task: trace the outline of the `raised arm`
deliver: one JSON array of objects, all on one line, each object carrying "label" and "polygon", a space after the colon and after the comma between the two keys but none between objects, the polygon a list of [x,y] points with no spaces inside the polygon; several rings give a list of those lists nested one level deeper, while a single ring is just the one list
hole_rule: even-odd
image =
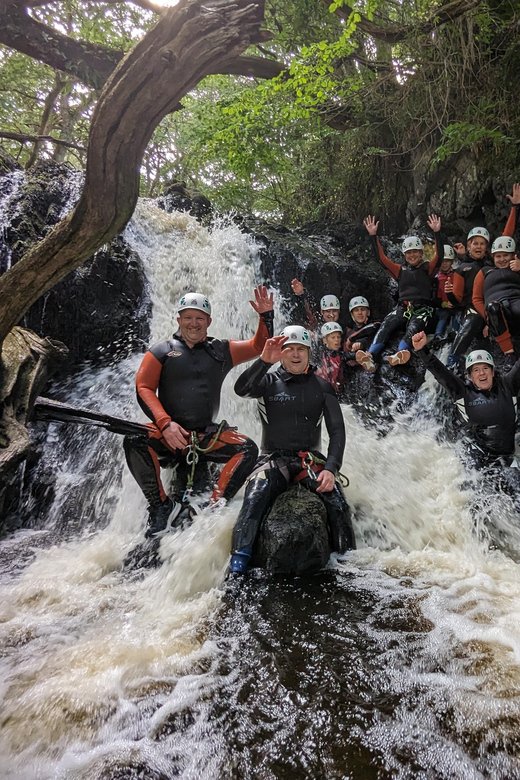
[{"label": "raised arm", "polygon": [[504,236],[514,237],[518,222],[518,212],[520,205],[520,183],[514,183],[512,189],[512,195],[507,194],[506,196],[511,203],[511,209],[503,233]]},{"label": "raised arm", "polygon": [[463,397],[465,388],[464,381],[458,377],[453,373],[427,349],[427,338],[425,332],[421,332],[412,336],[412,344],[414,349],[425,366],[433,375],[438,382],[446,389],[453,401]]},{"label": "raised arm", "polygon": [[382,246],[377,235],[379,223],[373,215],[369,215],[362,221],[371,239],[372,247],[375,259],[382,264],[395,280],[397,280],[401,272],[401,265],[392,261],[385,254]]},{"label": "raised arm", "polygon": [[428,218],[427,223],[434,235],[435,243],[435,253],[433,257],[429,262],[428,267],[428,272],[430,276],[433,276],[439,268],[444,256],[444,243],[441,234],[441,220],[439,216],[432,213]]},{"label": "raised arm", "polygon": [[273,364],[279,362],[283,345],[288,338],[284,336],[279,336],[267,339],[261,354],[260,359],[256,361],[241,374],[236,381],[234,388],[236,394],[242,397],[253,398],[259,398],[263,393],[268,383],[266,377],[267,373]]},{"label": "raised arm", "polygon": [[240,364],[260,355],[267,339],[273,334],[274,311],[273,297],[273,293],[269,293],[265,286],[261,285],[255,288],[254,292],[255,300],[250,300],[250,304],[259,316],[258,326],[255,334],[252,339],[242,341],[232,340],[229,343],[230,350],[233,366]]}]

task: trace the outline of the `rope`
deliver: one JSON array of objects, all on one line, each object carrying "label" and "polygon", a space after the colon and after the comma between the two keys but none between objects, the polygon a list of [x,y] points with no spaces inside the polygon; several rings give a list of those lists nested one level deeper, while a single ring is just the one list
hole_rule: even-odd
[{"label": "rope", "polygon": [[[302,459],[302,465],[310,479],[315,480],[317,479],[316,473],[312,468],[312,464],[320,465],[324,465],[326,461],[310,452],[306,452]],[[338,470],[337,478],[341,485],[346,488],[350,483],[348,477]]]},{"label": "rope", "polygon": [[188,446],[188,451],[186,455],[186,464],[191,467],[186,482],[186,488],[184,492],[182,501],[187,502],[192,494],[196,468],[199,461],[199,453],[204,454],[210,452],[215,446],[218,441],[223,429],[227,426],[227,422],[224,420],[220,422],[214,435],[210,441],[207,447],[201,447],[198,441],[197,434],[194,430],[190,434],[190,442]]}]

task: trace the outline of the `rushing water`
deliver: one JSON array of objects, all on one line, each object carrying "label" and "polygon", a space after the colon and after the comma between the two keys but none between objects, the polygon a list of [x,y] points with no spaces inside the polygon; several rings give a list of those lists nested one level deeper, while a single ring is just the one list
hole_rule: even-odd
[{"label": "rushing water", "polygon": [[[145,503],[124,466],[120,438],[104,431],[49,424],[40,475],[57,475],[54,499],[40,502],[27,490],[33,528],[10,535],[0,545],[0,778],[69,778],[90,780],[190,778],[326,779],[520,778],[520,567],[520,518],[507,496],[478,492],[478,476],[464,471],[452,446],[442,442],[444,405],[437,387],[428,380],[412,407],[394,414],[392,426],[365,425],[351,408],[344,407],[348,444],[343,469],[351,480],[346,494],[354,510],[359,549],[332,561],[328,571],[307,579],[273,578],[257,571],[239,583],[224,584],[231,531],[241,498],[213,513],[203,509],[190,529],[172,534],[162,542],[163,566],[136,577],[121,572],[122,559],[144,532]],[[257,319],[247,303],[255,281],[255,247],[234,227],[224,225],[210,233],[185,214],[169,215],[143,202],[127,231],[127,238],[146,262],[154,304],[152,342],[173,332],[176,300],[189,287],[208,293],[215,313],[211,332],[225,337],[250,335]],[[140,358],[136,356],[116,366],[84,372],[54,390],[55,397],[139,420],[132,380]],[[254,404],[232,396],[232,377],[226,380],[221,414],[257,439]]]}]

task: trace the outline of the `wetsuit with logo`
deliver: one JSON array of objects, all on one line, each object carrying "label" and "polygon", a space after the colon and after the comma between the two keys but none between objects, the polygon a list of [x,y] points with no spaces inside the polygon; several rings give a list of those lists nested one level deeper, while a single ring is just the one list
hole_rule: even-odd
[{"label": "wetsuit with logo", "polygon": [[491,333],[504,353],[512,353],[514,348],[513,339],[517,340],[520,336],[520,272],[509,269],[493,267],[483,267],[476,276],[474,281],[472,302],[475,309],[481,317],[487,319]]},{"label": "wetsuit with logo", "polygon": [[447,390],[468,430],[479,452],[475,453],[478,465],[487,466],[497,461],[507,466],[513,461],[515,446],[515,433],[517,417],[517,395],[520,389],[520,360],[516,361],[512,369],[503,376],[495,374],[491,390],[478,390],[470,380],[464,380],[457,376],[425,348],[416,353],[441,385]]},{"label": "wetsuit with logo", "polygon": [[151,506],[160,506],[167,498],[160,476],[160,466],[170,466],[185,460],[188,450],[171,450],[159,435],[173,420],[188,431],[196,433],[199,458],[224,465],[211,497],[230,499],[240,488],[253,467],[258,454],[257,445],[251,440],[226,424],[215,422],[220,404],[221,387],[226,376],[234,366],[257,357],[272,332],[273,312],[261,314],[256,335],[248,341],[230,341],[207,337],[204,341],[189,347],[178,332],[173,338],[153,346],[145,355],[136,376],[136,389],[138,402],[145,413],[155,424],[156,428],[147,440],[141,437],[129,436],[124,439],[124,448],[128,466]]},{"label": "wetsuit with logo", "polygon": [[428,328],[432,320],[434,310],[433,287],[433,277],[443,257],[444,250],[440,232],[435,232],[435,254],[429,262],[425,261],[414,267],[406,263],[402,264],[390,260],[385,254],[379,238],[375,236],[371,236],[374,254],[377,259],[398,283],[398,305],[384,319],[368,351],[374,355],[381,353],[386,344],[394,333],[399,330],[405,331],[397,349],[411,349],[412,336]]},{"label": "wetsuit with logo", "polygon": [[[244,501],[233,532],[232,550],[250,556],[260,526],[277,496],[284,492],[290,483],[296,481],[318,495],[326,506],[331,545],[334,550],[341,552],[355,547],[349,507],[337,481],[330,493],[315,493],[319,484],[308,476],[302,461],[308,453],[320,461],[318,470],[325,469],[336,475],[341,464],[345,443],[345,429],[339,403],[331,386],[316,374],[312,366],[305,374],[292,374],[281,367],[273,372],[270,364],[258,360],[241,375],[234,386],[238,396],[258,399],[258,409],[262,425],[262,442],[260,458],[246,486]],[[329,444],[326,457],[321,454],[321,422],[323,418],[329,435]]]}]

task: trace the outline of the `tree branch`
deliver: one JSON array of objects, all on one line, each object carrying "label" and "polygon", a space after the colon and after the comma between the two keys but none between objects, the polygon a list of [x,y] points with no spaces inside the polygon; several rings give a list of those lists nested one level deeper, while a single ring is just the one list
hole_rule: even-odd
[{"label": "tree branch", "polygon": [[[70,75],[75,79],[97,90],[101,88],[125,53],[106,47],[75,40],[32,18],[20,5],[18,0],[5,0],[5,5],[0,8],[0,42],[54,68]],[[237,57],[235,61],[228,63],[224,69],[221,65],[211,73],[252,76],[260,78],[273,78],[283,71],[285,67],[275,61],[252,57]],[[258,43],[269,38],[268,34],[260,33]],[[115,3],[121,0],[108,0]],[[164,12],[165,8],[159,9]]]},{"label": "tree branch", "polygon": [[[358,29],[375,38],[390,44],[398,43],[411,35],[428,34],[438,27],[470,12],[481,4],[481,0],[452,0],[433,11],[430,19],[418,25],[396,25],[387,20],[381,20],[380,24],[363,17],[358,25]],[[340,18],[345,19],[350,15],[350,11],[339,7],[335,12]],[[331,0],[323,0],[329,6]]]},{"label": "tree branch", "polygon": [[36,143],[46,141],[69,148],[75,149],[79,151],[86,151],[86,148],[76,144],[59,139],[49,135],[30,135],[5,131],[0,131],[0,138],[18,141],[22,143],[27,142]]},{"label": "tree branch", "polygon": [[32,18],[16,0],[4,0],[0,7],[0,43],[25,54],[56,69],[67,73],[83,83],[95,89],[100,89],[125,53],[99,45],[75,40]]},{"label": "tree branch", "polygon": [[106,83],[94,112],[89,139],[84,189],[74,210],[0,278],[0,299],[5,302],[0,311],[0,343],[33,303],[71,271],[79,266],[103,244],[109,241],[122,230],[133,213],[138,197],[140,167],[146,147],[157,125],[204,76],[230,67],[247,47],[267,37],[260,29],[263,18],[264,0],[182,0],[178,5],[165,11],[158,22],[124,58]]}]

